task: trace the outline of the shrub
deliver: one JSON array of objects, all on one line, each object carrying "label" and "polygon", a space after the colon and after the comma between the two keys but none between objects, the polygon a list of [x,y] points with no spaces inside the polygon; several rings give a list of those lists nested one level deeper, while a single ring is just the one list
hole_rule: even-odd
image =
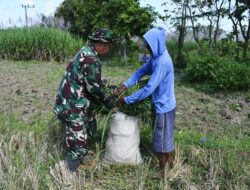
[{"label": "shrub", "polygon": [[12,59],[17,60],[33,60],[48,61],[52,60],[59,61],[63,61],[71,57],[84,45],[82,40],[74,38],[70,35],[70,33],[53,28],[43,28],[36,27],[32,28],[22,28],[4,29],[0,30],[0,58]]},{"label": "shrub", "polygon": [[221,55],[222,56],[228,56],[236,58],[238,58],[237,52],[241,50],[239,48],[240,44],[240,41],[238,45],[234,41],[229,38],[224,38],[226,39],[221,39],[217,44],[217,48]]},{"label": "shrub", "polygon": [[213,90],[245,90],[249,89],[250,85],[250,68],[246,64],[240,63],[235,62],[234,60],[227,57],[221,57],[214,53],[210,53],[206,52],[206,53],[199,54],[195,51],[190,53],[188,57],[188,66],[186,75],[186,79],[192,82],[197,82],[205,84],[209,86]]},{"label": "shrub", "polygon": [[179,53],[178,53],[176,57],[175,62],[177,64],[175,64],[177,68],[183,69],[186,68],[187,64],[187,60],[185,55],[183,51]]},{"label": "shrub", "polygon": [[184,46],[182,50],[181,53],[178,53],[178,45],[176,41],[167,41],[166,45],[167,47],[167,49],[173,61],[175,67],[178,68],[186,68],[187,64],[187,62],[186,55],[190,52],[198,48],[198,45],[194,42],[186,42],[185,41]]}]

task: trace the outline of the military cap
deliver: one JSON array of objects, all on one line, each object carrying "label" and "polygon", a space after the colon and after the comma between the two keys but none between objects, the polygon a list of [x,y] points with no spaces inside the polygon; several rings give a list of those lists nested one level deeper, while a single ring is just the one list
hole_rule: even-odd
[{"label": "military cap", "polygon": [[104,29],[98,29],[96,30],[89,35],[88,34],[88,39],[95,41],[99,41],[107,43],[113,41],[114,39],[112,38],[113,34],[110,30]]}]

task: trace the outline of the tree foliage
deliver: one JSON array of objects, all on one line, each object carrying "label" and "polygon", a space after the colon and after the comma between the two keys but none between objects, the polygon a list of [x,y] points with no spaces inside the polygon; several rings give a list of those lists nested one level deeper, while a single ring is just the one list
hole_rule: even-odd
[{"label": "tree foliage", "polygon": [[[178,32],[178,41],[177,45],[178,49],[177,53],[176,58],[174,58],[176,62],[176,66],[180,68],[184,68],[186,67],[186,63],[185,56],[183,50],[184,46],[184,42],[187,29],[186,25],[187,21],[187,9],[189,2],[189,0],[184,0],[183,2],[179,0],[172,0],[173,4],[171,5],[175,4],[175,8],[173,9],[172,14],[175,14],[174,18],[171,19],[174,20],[174,25],[176,29]],[[168,14],[169,9],[168,11],[169,5],[168,7],[168,2],[166,2],[162,4],[162,6],[166,6],[166,8],[164,11],[166,14],[166,16],[161,17],[161,19],[170,18]]]},{"label": "tree foliage", "polygon": [[[168,6],[169,2],[168,0],[164,4],[166,8],[167,17],[171,7],[173,11],[172,11],[172,20],[178,31],[180,31],[178,27],[180,27],[183,20],[188,20],[186,21],[192,25],[185,25],[187,31],[189,26],[193,33],[193,38],[202,50],[205,40],[207,42],[210,48],[216,48],[217,41],[221,38],[223,33],[225,33],[220,26],[221,19],[228,18],[232,21],[233,26],[232,33],[235,37],[236,42],[240,45],[237,50],[237,57],[240,58],[240,47],[243,50],[242,55],[242,59],[247,62],[249,62],[249,57],[248,53],[250,37],[250,0],[206,0],[202,1],[198,0],[171,0],[176,6]],[[188,14],[182,14],[181,9],[182,11],[185,4],[188,9]],[[240,40],[241,35],[244,41],[242,44]],[[202,29],[206,28],[206,30]]]},{"label": "tree foliage", "polygon": [[95,28],[105,27],[111,29],[115,34],[119,34],[119,37],[127,37],[130,35],[142,35],[145,31],[151,27],[151,23],[156,19],[157,14],[151,6],[144,7],[140,7],[139,0],[64,0],[63,2],[57,10],[55,16],[58,17],[62,16],[66,22],[70,22],[70,31],[76,34],[85,36]]},{"label": "tree foliage", "polygon": [[[237,43],[240,44],[239,41],[239,34],[241,34],[244,40],[243,46],[243,50],[242,59],[245,61],[249,61],[248,52],[249,43],[250,39],[250,1],[248,0],[228,0],[228,8],[226,11],[228,17],[232,22],[233,26],[233,30],[232,34],[235,36],[236,40]],[[238,58],[239,56],[239,51],[238,53]]]},{"label": "tree foliage", "polygon": [[102,6],[97,6],[98,1],[96,0],[85,1],[81,0],[64,0],[61,5],[57,8],[55,15],[55,17],[63,17],[66,22],[70,22],[70,26],[69,30],[73,33],[79,35],[85,35],[90,32],[91,28],[93,28],[93,24],[92,22],[94,19],[94,12],[96,13],[100,11],[101,7]]}]

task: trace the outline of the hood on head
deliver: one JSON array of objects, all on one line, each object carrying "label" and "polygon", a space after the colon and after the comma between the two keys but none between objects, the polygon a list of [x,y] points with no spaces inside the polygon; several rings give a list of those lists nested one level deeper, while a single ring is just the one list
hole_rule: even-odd
[{"label": "hood on head", "polygon": [[153,55],[153,57],[157,57],[161,55],[166,49],[166,44],[165,46],[166,40],[165,29],[160,27],[156,28],[154,28],[149,30],[144,34],[144,38],[149,45],[152,51]]}]

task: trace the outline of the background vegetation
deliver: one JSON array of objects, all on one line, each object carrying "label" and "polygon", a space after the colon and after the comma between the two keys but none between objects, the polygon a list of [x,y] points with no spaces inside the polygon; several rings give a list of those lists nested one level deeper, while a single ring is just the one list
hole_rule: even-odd
[{"label": "background vegetation", "polygon": [[[185,57],[182,64],[186,66],[180,70],[184,76],[183,79],[193,82],[205,84],[204,85],[205,90],[213,91],[222,90],[248,90],[250,86],[250,64],[239,59],[233,50],[236,48],[237,44],[232,41],[225,40],[223,41],[217,42],[217,46],[209,49],[208,44],[204,43],[202,49],[194,42],[189,42],[184,44],[182,52]],[[66,62],[74,56],[84,44],[83,40],[75,37],[68,32],[53,28],[35,27],[33,28],[26,28],[6,29],[0,30],[0,55],[2,59],[25,60],[53,61],[58,61],[62,63]],[[119,42],[113,44],[111,53],[106,61],[106,64],[116,66],[122,66],[139,67],[141,63],[138,58],[139,53],[143,53],[136,45],[136,43],[129,41],[127,44],[126,51],[129,57],[120,56],[121,47]],[[176,69],[179,69],[178,60],[178,44],[174,41],[168,41],[167,44],[168,51],[173,59]]]},{"label": "background vegetation", "polygon": [[153,25],[151,24],[155,19],[157,14],[151,6],[144,7],[140,7],[139,0],[104,0],[100,1],[96,0],[87,1],[75,0],[73,1],[69,0],[65,0],[60,6],[55,13],[55,17],[63,17],[66,23],[70,23],[69,29],[72,33],[80,35],[85,38],[93,29],[100,28],[109,28],[116,34],[119,39],[127,38],[134,35],[143,35],[143,33]]},{"label": "background vegetation", "polygon": [[83,41],[79,38],[72,37],[72,35],[68,32],[64,31],[54,28],[43,28],[36,27],[32,28],[22,28],[4,29],[0,30],[0,58],[4,59],[23,60],[30,60],[49,61],[54,60],[60,62],[67,60],[80,49],[83,45]]},{"label": "background vegetation", "polygon": [[202,83],[207,86],[210,90],[214,91],[219,90],[245,90],[249,89],[250,85],[250,67],[244,63],[238,63],[230,57],[222,57],[216,52],[210,52],[200,53],[196,51],[192,51],[188,56],[188,64],[186,76],[184,78],[192,82]]}]

